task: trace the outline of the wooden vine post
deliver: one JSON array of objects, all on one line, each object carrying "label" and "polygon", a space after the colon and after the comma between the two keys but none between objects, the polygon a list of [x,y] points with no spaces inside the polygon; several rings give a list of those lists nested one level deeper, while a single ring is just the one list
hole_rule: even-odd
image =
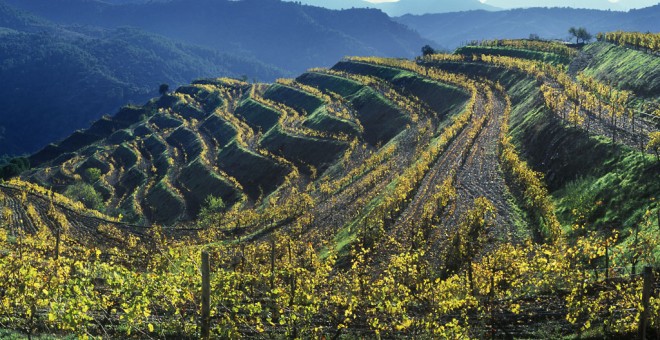
[{"label": "wooden vine post", "polygon": [[201,257],[202,259],[201,272],[202,270],[202,300],[201,323],[201,338],[206,340],[210,339],[210,268],[209,253],[206,251],[202,251]]},{"label": "wooden vine post", "polygon": [[643,281],[642,301],[643,311],[641,312],[638,333],[639,339],[643,340],[647,339],[647,330],[649,322],[649,318],[650,298],[653,288],[653,283],[654,283],[652,267],[646,266],[643,271]]}]

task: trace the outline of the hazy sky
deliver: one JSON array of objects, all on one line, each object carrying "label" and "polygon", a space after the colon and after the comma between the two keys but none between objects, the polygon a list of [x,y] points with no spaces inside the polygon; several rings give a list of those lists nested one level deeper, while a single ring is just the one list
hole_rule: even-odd
[{"label": "hazy sky", "polygon": [[[565,7],[590,8],[620,10],[628,10],[634,8],[639,8],[648,7],[659,3],[660,1],[656,0],[479,0],[480,2],[502,8],[538,7]],[[373,3],[394,2],[398,2],[398,0],[365,0]],[[444,0],[436,0],[441,2]]]},{"label": "hazy sky", "polygon": [[626,10],[634,8],[639,8],[648,7],[657,4],[659,0],[575,0],[573,1],[567,0],[486,0],[479,0],[483,3],[489,4],[498,7],[506,8],[519,7],[545,7],[558,6],[606,9],[621,10],[621,9]]},{"label": "hazy sky", "polygon": [[566,7],[621,11],[652,6],[658,4],[660,0],[284,0],[288,1],[299,1],[306,4],[334,9],[343,9],[357,7],[373,7],[378,8],[391,16],[401,16],[407,14],[417,14],[454,12],[481,9],[492,10],[503,9],[537,7]]}]

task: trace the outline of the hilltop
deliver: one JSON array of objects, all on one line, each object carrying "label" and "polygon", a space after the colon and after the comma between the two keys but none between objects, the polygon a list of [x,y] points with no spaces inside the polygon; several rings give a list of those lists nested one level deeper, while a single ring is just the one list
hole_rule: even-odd
[{"label": "hilltop", "polygon": [[[9,308],[0,310],[0,319],[13,317],[20,322],[14,328],[30,334],[49,326],[75,333],[175,337],[200,335],[200,249],[211,255],[210,316],[213,337],[296,337],[519,337],[523,338],[631,336],[637,331],[644,280],[657,285],[641,267],[659,265],[660,246],[657,236],[660,160],[658,156],[660,108],[654,83],[658,76],[657,35],[619,32],[599,36],[599,42],[575,49],[556,42],[532,40],[496,40],[463,47],[452,54],[432,54],[412,60],[374,57],[347,57],[330,68],[311,68],[294,79],[280,79],[274,83],[252,83],[230,78],[201,79],[137,106],[129,106],[28,157],[33,166],[8,185],[0,185],[3,222],[14,234],[0,234],[0,249],[9,249],[0,262],[10,272],[24,271],[35,275],[0,281]],[[39,216],[48,216],[48,203],[60,212],[68,203],[37,184],[82,200],[66,220],[82,222],[35,228],[21,219],[33,205]],[[115,247],[104,245],[110,229],[124,231]],[[87,232],[92,242],[75,243],[77,234],[61,233],[61,229]],[[656,332],[657,305],[651,304],[648,332]],[[106,210],[93,221],[85,220],[91,207]],[[14,287],[23,287],[23,282],[38,282],[21,295]],[[36,318],[23,317],[32,308],[40,313]],[[625,72],[611,58],[627,61]],[[77,291],[75,308],[69,291]],[[63,258],[52,260],[54,248]],[[66,241],[60,253],[59,237]]]}]

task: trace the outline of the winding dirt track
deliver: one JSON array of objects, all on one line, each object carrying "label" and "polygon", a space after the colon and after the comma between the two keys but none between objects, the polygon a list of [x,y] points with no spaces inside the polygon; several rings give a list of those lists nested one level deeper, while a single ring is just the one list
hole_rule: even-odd
[{"label": "winding dirt track", "polygon": [[[514,209],[498,160],[498,139],[502,124],[502,116],[505,106],[503,100],[495,99],[493,111],[486,112],[486,96],[481,94],[477,102],[474,118],[461,132],[438,158],[423,180],[414,197],[396,222],[395,227],[399,232],[411,229],[418,220],[425,202],[433,196],[436,186],[440,186],[454,172],[457,198],[441,217],[440,224],[440,232],[445,234],[445,238],[455,230],[462,214],[473,206],[474,199],[482,196],[491,201],[496,208],[495,228],[492,232],[499,237],[510,238],[513,233],[513,224]],[[474,139],[470,140],[469,131],[476,125],[475,121],[486,115],[485,123]]]},{"label": "winding dirt track", "polygon": [[481,197],[487,198],[496,207],[495,223],[497,235],[501,237],[512,234],[514,225],[513,220],[514,215],[511,197],[499,164],[498,149],[498,140],[502,125],[502,117],[505,106],[504,101],[494,97],[494,112],[491,112],[485,126],[477,137],[473,146],[470,151],[466,160],[460,167],[457,173],[456,187],[458,198],[455,213],[448,218],[442,219],[443,226],[450,227],[458,222],[460,212],[464,212],[472,207],[474,199]]}]

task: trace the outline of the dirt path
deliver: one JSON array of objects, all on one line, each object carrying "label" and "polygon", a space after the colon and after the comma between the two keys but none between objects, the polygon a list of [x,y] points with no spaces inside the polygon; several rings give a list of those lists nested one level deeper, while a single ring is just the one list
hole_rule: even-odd
[{"label": "dirt path", "polygon": [[502,116],[506,105],[503,101],[495,96],[493,105],[494,109],[489,114],[489,119],[480,133],[477,137],[473,146],[470,150],[466,160],[459,168],[456,179],[457,199],[456,206],[452,213],[442,219],[442,229],[450,230],[459,223],[460,215],[471,208],[475,199],[479,197],[486,197],[496,207],[494,236],[505,238],[508,242],[515,232],[514,225],[515,207],[511,205],[512,199],[499,164],[498,149],[498,140],[502,125]]},{"label": "dirt path", "polygon": [[[396,221],[394,229],[398,235],[412,234],[419,223],[425,203],[431,199],[443,182],[453,175],[457,198],[442,213],[438,230],[441,234],[440,239],[446,239],[451,236],[459,223],[461,214],[472,208],[475,199],[483,196],[492,202],[496,209],[495,228],[492,232],[496,237],[510,240],[514,234],[514,222],[515,210],[499,164],[498,155],[498,141],[505,104],[501,99],[495,99],[490,111],[486,112],[487,97],[482,92],[477,102],[475,115],[470,124],[458,135],[438,158],[426,175],[412,200]],[[478,120],[486,116],[483,126],[475,137],[470,137],[470,130],[474,129]]]}]

